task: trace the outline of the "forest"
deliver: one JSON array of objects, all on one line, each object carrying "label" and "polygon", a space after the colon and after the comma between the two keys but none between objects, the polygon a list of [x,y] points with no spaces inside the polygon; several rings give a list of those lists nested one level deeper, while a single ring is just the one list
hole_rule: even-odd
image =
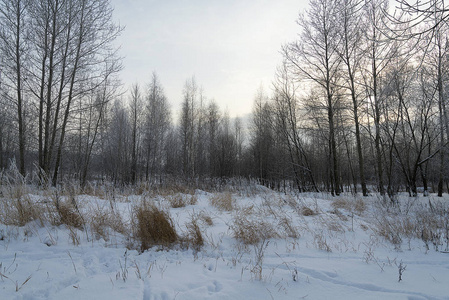
[{"label": "forest", "polygon": [[323,191],[336,195],[346,192],[368,194],[376,191],[394,201],[397,192],[406,191],[412,196],[433,191],[440,196],[449,189],[448,150],[449,133],[448,98],[448,10],[443,1],[431,0],[426,1],[348,0],[343,1],[311,0],[309,6],[297,16],[298,39],[278,46],[283,55],[271,87],[254,87],[253,112],[249,118],[233,118],[208,96],[195,77],[188,78],[184,85],[181,110],[178,115],[172,111],[157,73],[153,72],[145,86],[134,85],[126,91],[120,84],[121,59],[119,50],[113,43],[124,29],[114,22],[112,7],[108,0],[1,0],[0,5],[0,168],[2,174],[14,167],[27,181],[54,186],[66,181],[76,182],[82,187],[93,182],[112,182],[117,185],[140,184],[161,185],[180,181],[191,186],[214,185],[233,180],[253,180],[276,190]]},{"label": "forest", "polygon": [[[449,291],[449,150],[449,67],[448,10],[444,0],[312,0],[297,16],[297,39],[279,45],[280,60],[270,86],[254,86],[254,99],[232,99],[253,102],[252,114],[234,117],[216,101],[195,75],[185,79],[179,110],[172,108],[159,70],[149,72],[146,84],[123,85],[124,62],[117,41],[126,29],[115,21],[111,0],[0,0],[0,299],[138,299],[149,300],[164,299],[448,299]],[[208,5],[211,1],[177,1],[176,5]]]}]

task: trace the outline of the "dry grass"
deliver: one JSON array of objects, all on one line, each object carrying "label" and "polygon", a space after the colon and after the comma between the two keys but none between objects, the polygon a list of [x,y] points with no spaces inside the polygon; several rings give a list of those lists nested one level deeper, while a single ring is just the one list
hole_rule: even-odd
[{"label": "dry grass", "polygon": [[82,190],[83,194],[94,196],[103,199],[106,197],[105,187],[104,186],[100,186],[100,187],[90,182],[87,182],[87,183]]},{"label": "dry grass", "polygon": [[384,238],[395,246],[396,249],[400,249],[402,242],[402,237],[403,233],[402,230],[401,221],[398,217],[394,220],[385,216],[380,216],[377,220],[375,231],[378,235]]},{"label": "dry grass", "polygon": [[278,222],[279,227],[283,229],[284,233],[287,237],[294,238],[296,239],[300,237],[300,235],[297,228],[292,224],[292,222],[291,218],[286,215],[285,215],[281,217],[279,223]]},{"label": "dry grass", "polygon": [[185,207],[188,205],[195,205],[197,202],[197,197],[194,195],[183,194],[177,193],[179,194],[170,195],[165,197],[165,198],[169,203],[172,208],[178,208]]},{"label": "dry grass", "polygon": [[367,208],[366,204],[364,200],[359,198],[355,199],[350,199],[345,197],[341,197],[336,199],[332,202],[332,206],[336,209],[344,209],[350,212],[353,212],[359,215],[361,215]]},{"label": "dry grass", "polygon": [[273,238],[277,238],[281,237],[272,224],[264,220],[258,219],[251,219],[244,215],[240,214],[235,217],[231,226],[230,227],[232,231],[234,238],[241,242],[245,245],[254,245],[266,240]]},{"label": "dry grass", "polygon": [[214,225],[214,223],[212,217],[204,211],[201,211],[198,215],[198,219],[202,221],[202,222],[208,226],[210,226]]},{"label": "dry grass", "polygon": [[300,213],[304,216],[313,216],[317,214],[316,211],[313,210],[307,206],[303,205],[300,209]]},{"label": "dry grass", "polygon": [[42,210],[34,204],[28,195],[29,191],[24,178],[19,174],[18,170],[14,168],[9,173],[5,175],[4,181],[0,186],[0,194],[3,198],[0,198],[0,222],[7,225],[23,226],[29,222],[42,219]]},{"label": "dry grass", "polygon": [[316,246],[319,250],[322,250],[328,252],[332,252],[332,250],[326,239],[323,234],[324,233],[319,233],[314,235],[314,242]]},{"label": "dry grass", "polygon": [[77,201],[74,196],[65,197],[61,197],[58,191],[55,191],[52,195],[52,197],[46,201],[47,205],[47,217],[51,224],[58,226],[64,224],[75,228],[82,229],[85,225],[84,219],[80,212]]},{"label": "dry grass", "polygon": [[109,207],[102,207],[98,206],[93,208],[89,212],[89,217],[90,229],[93,236],[98,240],[100,237],[107,241],[110,239],[110,235],[109,228],[116,232],[126,235],[128,231],[119,212],[116,211]]},{"label": "dry grass", "polygon": [[185,237],[187,244],[191,247],[196,251],[200,251],[201,249],[204,245],[204,238],[202,232],[198,223],[198,219],[196,216],[192,216],[191,220],[190,222],[186,224],[187,232],[187,236]]},{"label": "dry grass", "polygon": [[[375,201],[344,196],[329,200],[330,211],[326,204],[324,209],[318,205],[321,201],[310,202],[292,195],[284,195],[260,190],[254,200],[236,203],[236,194],[228,191],[215,194],[209,197],[210,205],[222,212],[231,212],[234,217],[230,224],[230,234],[239,241],[239,245],[247,249],[247,245],[258,245],[272,238],[299,238],[302,233],[307,234],[307,224],[312,222],[318,229],[311,232],[315,247],[326,251],[337,250],[333,238],[340,236],[348,230],[360,227],[377,238],[381,237],[399,249],[407,242],[419,240],[423,242],[427,250],[449,251],[449,206],[430,197],[428,202],[415,199],[408,204],[402,201],[394,206],[379,203],[377,208]],[[120,192],[111,185],[95,185],[89,184],[82,190],[70,183],[58,189],[54,188],[38,190],[39,197],[28,195],[34,189],[21,181],[0,185],[0,223],[22,227],[37,219],[42,226],[50,224],[57,226],[65,224],[69,231],[69,238],[76,246],[84,235],[80,230],[84,228],[87,237],[89,232],[97,239],[111,240],[111,236],[116,232],[135,243],[134,248],[144,251],[153,246],[170,246],[178,242],[199,251],[206,244],[204,230],[220,219],[219,212],[214,220],[207,210],[194,214],[186,225],[182,239],[177,235],[173,220],[168,213],[168,208],[179,208],[197,204],[198,200],[192,189],[183,185],[172,185],[154,188],[146,184],[127,189],[137,194],[143,193],[142,198],[148,198],[153,193],[163,200],[157,208],[149,202],[133,207],[130,224],[125,224],[120,212],[113,203]],[[77,202],[78,193],[85,193],[111,200],[111,206],[87,205],[81,208]],[[4,234],[0,234],[0,239],[8,238]],[[295,218],[299,218],[305,222],[298,223]],[[315,216],[306,219],[300,216]],[[40,224],[36,222],[32,226]]]},{"label": "dry grass", "polygon": [[351,211],[351,203],[349,199],[344,197],[341,197],[334,200],[333,200],[331,205],[335,208],[342,209],[347,209],[345,210]]},{"label": "dry grass", "polygon": [[0,199],[0,222],[6,225],[24,226],[28,223],[34,220],[43,220],[42,211],[35,203],[34,204],[28,196],[21,196],[15,199],[10,199],[4,198]]},{"label": "dry grass", "polygon": [[231,211],[234,209],[236,202],[236,200],[235,200],[230,192],[226,192],[224,193],[220,193],[213,196],[209,199],[211,205],[222,211]]},{"label": "dry grass", "polygon": [[397,206],[386,206],[379,205],[375,207],[374,216],[374,229],[375,233],[394,245],[396,249],[400,249],[404,240],[408,241],[409,247],[412,239],[420,239],[424,244],[427,251],[432,247],[436,251],[449,251],[449,208],[446,203],[438,201],[431,202],[429,199],[428,205],[423,204],[415,205],[404,210]]},{"label": "dry grass", "polygon": [[185,194],[194,195],[195,192],[193,188],[181,183],[177,182],[170,182],[163,185],[157,185],[152,187],[148,187],[148,192],[150,196],[160,196],[165,197],[170,196],[176,194]]},{"label": "dry grass", "polygon": [[367,207],[367,206],[364,200],[359,198],[355,200],[354,206],[354,210],[357,214],[361,215],[362,213],[366,211]]},{"label": "dry grass", "polygon": [[136,236],[142,244],[140,248],[142,252],[153,246],[158,245],[168,247],[178,240],[178,236],[175,229],[174,223],[169,214],[159,209],[155,206],[144,202],[139,206],[135,207],[134,215],[137,221],[136,226]]},{"label": "dry grass", "polygon": [[340,221],[340,218],[332,217],[332,215],[327,215],[329,216],[321,217],[319,220],[320,223],[321,221],[321,226],[322,228],[326,228],[329,232],[338,232],[343,233],[346,231],[344,227]]},{"label": "dry grass", "polygon": [[59,223],[74,227],[75,228],[82,229],[84,224],[83,218],[82,217],[75,207],[71,204],[66,202],[63,202],[56,206],[60,219]]},{"label": "dry grass", "polygon": [[415,235],[423,241],[428,250],[432,244],[436,252],[437,251],[449,251],[449,207],[439,202],[429,207],[427,210],[421,208],[416,215]]}]

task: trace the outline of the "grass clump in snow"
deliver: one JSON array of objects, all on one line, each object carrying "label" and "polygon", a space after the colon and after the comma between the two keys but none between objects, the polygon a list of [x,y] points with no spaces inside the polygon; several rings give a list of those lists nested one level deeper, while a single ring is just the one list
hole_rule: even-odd
[{"label": "grass clump in snow", "polygon": [[61,202],[57,208],[60,219],[59,223],[61,224],[65,224],[79,229],[83,227],[83,223],[84,223],[81,216],[76,210],[74,206],[66,202]]},{"label": "grass clump in snow", "polygon": [[210,226],[214,225],[214,223],[212,217],[204,211],[201,211],[198,216],[199,219],[208,226]]},{"label": "grass clump in snow", "polygon": [[360,215],[365,211],[367,207],[365,202],[361,199],[360,198],[350,199],[345,197],[342,197],[338,198],[332,202],[332,206],[336,209],[344,209],[348,211],[349,212],[354,212],[359,215]]},{"label": "grass clump in snow", "polygon": [[233,222],[230,228],[231,228],[234,238],[246,245],[253,245],[257,244],[262,241],[267,240],[271,238],[279,238],[280,236],[272,224],[264,220],[260,219],[254,219],[248,218],[248,216],[244,214],[239,214],[233,218]]},{"label": "grass clump in snow", "polygon": [[176,194],[167,196],[166,198],[172,208],[178,208],[185,207],[188,205],[195,205],[197,202],[197,197],[194,195],[189,195],[178,193]]},{"label": "grass clump in snow", "polygon": [[106,241],[110,240],[110,229],[121,234],[126,235],[128,231],[119,212],[111,207],[96,205],[98,206],[91,208],[89,215],[89,219],[91,232],[93,236],[97,239],[102,238]]},{"label": "grass clump in snow", "polygon": [[304,216],[313,216],[317,214],[316,211],[315,211],[309,207],[305,205],[303,205],[300,210],[301,214]]},{"label": "grass clump in snow", "polygon": [[215,195],[210,198],[210,204],[220,210],[225,211],[231,211],[234,209],[235,205],[235,200],[230,192],[226,192],[224,193],[220,193]]},{"label": "grass clump in snow", "polygon": [[186,224],[187,232],[186,236],[184,237],[184,241],[188,246],[193,248],[196,251],[200,251],[201,249],[204,245],[205,244],[203,235],[201,229],[199,225],[199,220],[198,216],[192,216],[191,220],[190,222]]},{"label": "grass clump in snow", "polygon": [[174,224],[169,214],[153,205],[144,202],[135,208],[135,215],[137,222],[136,236],[142,244],[140,248],[142,252],[155,245],[170,246],[178,240],[178,236],[176,232]]},{"label": "grass clump in snow", "polygon": [[82,229],[85,224],[84,220],[79,210],[75,197],[62,198],[57,191],[53,195],[49,205],[47,206],[50,220],[51,224],[58,226],[64,224],[75,228]]},{"label": "grass clump in snow", "polygon": [[6,198],[0,199],[0,222],[7,225],[24,226],[29,222],[42,218],[42,212],[31,200],[28,196],[21,196],[15,199],[8,199]]},{"label": "grass clump in snow", "polygon": [[409,249],[411,240],[416,238],[422,241],[427,251],[433,246],[435,251],[449,251],[449,210],[448,205],[439,201],[432,201],[430,198],[427,206],[423,203],[404,208],[400,206],[381,205],[375,206],[374,217],[374,231],[380,236],[394,245],[396,249],[400,249],[403,241],[408,241]]},{"label": "grass clump in snow", "polygon": [[287,215],[282,215],[278,223],[278,226],[283,229],[284,233],[287,237],[296,239],[300,237],[301,236],[296,226],[294,226],[294,224],[291,218]]}]

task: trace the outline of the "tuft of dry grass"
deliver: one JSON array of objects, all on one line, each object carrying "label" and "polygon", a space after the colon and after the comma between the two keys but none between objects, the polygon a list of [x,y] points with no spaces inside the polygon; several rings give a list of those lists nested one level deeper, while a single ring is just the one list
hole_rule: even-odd
[{"label": "tuft of dry grass", "polygon": [[150,186],[148,188],[148,194],[151,196],[160,196],[165,197],[170,196],[176,194],[185,194],[194,195],[195,192],[193,188],[185,184],[178,182],[172,181],[170,182],[166,182],[166,183],[162,185],[158,185]]},{"label": "tuft of dry grass", "polygon": [[375,230],[377,234],[394,245],[396,249],[399,249],[402,243],[402,235],[403,233],[401,229],[401,222],[399,219],[393,220],[384,216],[380,217],[382,218],[377,219]]},{"label": "tuft of dry grass", "polygon": [[213,221],[212,217],[204,211],[201,211],[198,216],[199,220],[200,220],[208,226],[212,226],[214,224]]},{"label": "tuft of dry grass", "polygon": [[195,205],[197,202],[197,197],[194,195],[189,195],[183,194],[177,193],[179,194],[170,195],[165,197],[165,198],[169,203],[172,208],[178,208],[185,207],[188,205]]},{"label": "tuft of dry grass", "polygon": [[230,192],[224,192],[226,193],[222,193],[216,194],[209,199],[211,205],[222,211],[231,211],[234,209],[236,202],[236,200],[235,200]]},{"label": "tuft of dry grass", "polygon": [[59,219],[59,223],[61,224],[65,224],[72,227],[80,229],[82,229],[84,224],[82,217],[73,205],[70,204],[65,202],[61,202],[56,208],[58,212],[60,218]]},{"label": "tuft of dry grass", "polygon": [[291,238],[295,238],[296,239],[300,237],[300,235],[297,228],[292,224],[292,222],[291,218],[286,215],[285,215],[280,218],[279,223],[278,222],[279,227],[283,229],[286,236]]},{"label": "tuft of dry grass", "polygon": [[169,214],[159,209],[155,205],[150,205],[144,202],[139,206],[135,207],[135,215],[137,223],[136,237],[141,241],[141,250],[142,252],[156,245],[166,246],[168,247],[178,240],[178,236],[175,229],[174,223]]},{"label": "tuft of dry grass", "polygon": [[328,252],[332,252],[332,250],[326,239],[323,234],[324,233],[316,233],[314,237],[314,242],[319,250],[322,250]]},{"label": "tuft of dry grass", "polygon": [[28,223],[34,220],[43,220],[42,211],[36,204],[32,202],[29,196],[20,196],[19,198],[13,199],[5,199],[7,198],[0,199],[0,222],[6,225],[24,226]]},{"label": "tuft of dry grass", "polygon": [[361,215],[367,208],[367,206],[364,200],[359,198],[354,199],[350,199],[345,197],[341,197],[336,199],[332,202],[332,206],[336,209],[344,209],[350,212],[353,212],[359,215]]},{"label": "tuft of dry grass", "polygon": [[317,214],[315,211],[308,207],[304,205],[303,205],[300,210],[301,214],[304,216],[313,216]]},{"label": "tuft of dry grass", "polygon": [[187,231],[187,235],[186,239],[189,246],[190,246],[196,251],[200,251],[201,249],[204,245],[204,238],[202,232],[198,223],[198,219],[196,216],[192,216],[191,220],[190,222],[186,224]]},{"label": "tuft of dry grass", "polygon": [[279,238],[280,236],[278,232],[275,229],[272,224],[260,219],[256,219],[252,220],[241,214],[235,217],[231,226],[230,227],[233,233],[234,238],[241,242],[245,245],[254,245],[271,238]]},{"label": "tuft of dry grass", "polygon": [[53,191],[55,192],[51,194],[51,198],[47,199],[43,202],[46,207],[46,212],[45,219],[50,222],[50,224],[58,226],[63,224],[79,229],[83,229],[86,222],[81,214],[79,209],[78,204],[74,195],[67,197],[61,197],[58,191]]},{"label": "tuft of dry grass", "polygon": [[93,208],[89,211],[89,217],[90,229],[93,236],[98,240],[101,236],[105,241],[109,241],[109,228],[116,232],[126,235],[128,231],[119,212],[110,208],[97,206]]},{"label": "tuft of dry grass", "polygon": [[361,215],[362,213],[366,211],[367,207],[367,206],[364,200],[359,198],[355,200],[354,206],[354,210],[357,214]]},{"label": "tuft of dry grass", "polygon": [[352,206],[349,200],[350,199],[348,199],[344,197],[340,197],[334,200],[333,200],[331,205],[335,208],[338,209],[345,209],[349,211],[351,211],[351,206]]}]

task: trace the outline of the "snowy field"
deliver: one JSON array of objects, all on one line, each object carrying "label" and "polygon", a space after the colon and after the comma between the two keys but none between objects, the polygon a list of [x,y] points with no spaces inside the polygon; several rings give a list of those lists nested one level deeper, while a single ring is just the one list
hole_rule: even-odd
[{"label": "snowy field", "polygon": [[[0,225],[0,299],[191,299],[449,299],[448,206],[445,198],[430,197],[408,198],[405,194],[399,197],[400,206],[385,205],[380,197],[356,198],[349,195],[333,198],[325,194],[284,195],[257,186],[250,190],[227,193],[209,193],[198,190],[191,194],[153,195],[121,195],[117,194],[62,196],[49,192],[27,193],[19,197],[24,203],[29,201],[43,210],[39,218],[22,226],[12,225],[18,199],[3,195],[1,216],[4,223]],[[171,246],[153,246],[142,253],[140,242],[136,235],[136,207],[141,206],[142,201],[168,213],[180,239]],[[84,225],[78,226],[52,223],[50,207],[56,198],[62,203],[71,202]],[[195,236],[195,228],[200,229],[200,236]]]}]

